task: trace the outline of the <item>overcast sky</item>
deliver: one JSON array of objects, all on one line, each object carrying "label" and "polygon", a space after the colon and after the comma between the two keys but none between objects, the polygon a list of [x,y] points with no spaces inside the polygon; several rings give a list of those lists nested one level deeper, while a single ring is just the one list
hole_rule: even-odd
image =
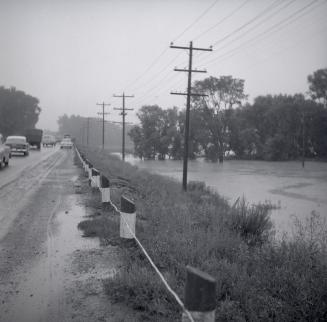
[{"label": "overcast sky", "polygon": [[121,107],[121,99],[113,98],[113,94],[134,94],[135,98],[127,99],[127,107],[136,109],[129,113],[128,119],[135,122],[137,109],[146,104],[158,104],[165,108],[175,105],[181,108],[185,105],[185,97],[170,95],[171,90],[185,91],[186,85],[186,73],[174,72],[173,67],[185,68],[188,62],[188,51],[168,48],[173,40],[175,45],[187,46],[192,39],[196,47],[213,47],[213,52],[194,52],[194,68],[206,69],[208,74],[194,74],[194,79],[201,79],[210,76],[230,75],[245,79],[245,90],[250,100],[259,95],[284,93],[291,94],[308,91],[307,76],[317,69],[327,67],[327,0],[128,0],[0,0],[0,86],[13,86],[39,98],[42,111],[38,127],[45,129],[57,130],[57,117],[65,113],[94,117],[100,109],[95,103],[104,101],[112,105],[106,109],[111,112],[107,119],[116,121],[120,120],[117,111],[113,111],[113,107]]}]

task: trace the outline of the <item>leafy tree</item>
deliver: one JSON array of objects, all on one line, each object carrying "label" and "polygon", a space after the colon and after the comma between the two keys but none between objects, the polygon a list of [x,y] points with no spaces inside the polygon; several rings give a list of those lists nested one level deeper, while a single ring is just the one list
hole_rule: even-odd
[{"label": "leafy tree", "polygon": [[25,129],[30,128],[34,128],[38,120],[41,109],[39,106],[39,100],[33,96],[29,95],[22,91],[17,90],[13,87],[9,88],[0,87],[0,132],[5,136],[16,134],[24,135]]},{"label": "leafy tree", "polygon": [[[228,114],[226,111],[240,105],[247,97],[244,93],[244,80],[240,79],[236,79],[231,76],[222,76],[218,78],[210,77],[194,83],[194,92],[206,94],[206,97],[193,97],[194,106],[202,112],[202,119],[203,123],[210,133],[210,139],[208,143],[204,148],[207,154],[207,157],[213,161],[218,161],[223,162],[223,158],[226,146],[228,143],[228,131],[227,120]],[[210,156],[208,153],[210,150]]]},{"label": "leafy tree", "polygon": [[165,123],[165,114],[163,110],[157,105],[151,105],[149,106],[143,106],[137,114],[141,124],[138,128],[134,130],[129,132],[129,135],[133,141],[138,147],[137,155],[141,156],[147,159],[154,159],[158,153],[161,160],[168,152],[169,143],[165,137],[166,130]]},{"label": "leafy tree", "polygon": [[312,99],[319,101],[317,102],[322,102],[325,108],[327,108],[327,68],[323,69],[320,69],[316,71],[311,75],[308,76],[309,88]]}]

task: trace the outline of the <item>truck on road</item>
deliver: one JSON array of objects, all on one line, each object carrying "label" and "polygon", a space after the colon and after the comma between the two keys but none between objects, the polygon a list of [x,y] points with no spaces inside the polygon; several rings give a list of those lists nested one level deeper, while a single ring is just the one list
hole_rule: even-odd
[{"label": "truck on road", "polygon": [[9,160],[11,156],[11,152],[9,147],[4,144],[4,138],[1,133],[0,136],[0,168],[2,168],[2,166],[6,166],[9,165]]},{"label": "truck on road", "polygon": [[36,146],[37,149],[40,150],[41,146],[43,131],[40,129],[27,129],[25,132],[26,139],[30,146]]}]

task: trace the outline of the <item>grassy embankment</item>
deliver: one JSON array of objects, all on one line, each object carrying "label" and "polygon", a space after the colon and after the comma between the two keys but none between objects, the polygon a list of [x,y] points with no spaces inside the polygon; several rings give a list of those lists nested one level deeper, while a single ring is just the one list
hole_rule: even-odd
[{"label": "grassy embankment", "polygon": [[[123,193],[128,194],[135,199],[137,207],[137,235],[152,258],[172,286],[182,298],[185,281],[185,266],[191,265],[201,269],[215,277],[217,281],[217,302],[216,321],[325,321],[327,317],[327,232],[326,227],[317,216],[313,215],[307,223],[296,225],[296,233],[288,240],[278,241],[274,240],[267,207],[263,205],[251,206],[242,201],[232,206],[227,203],[225,199],[208,189],[201,183],[190,184],[188,193],[183,193],[179,184],[167,178],[142,171],[111,156],[105,151],[84,148],[82,150],[97,168],[113,181],[112,193],[115,203],[119,205],[119,196]],[[121,244],[124,265],[115,277],[104,281],[105,290],[112,301],[125,303],[142,313],[142,320],[157,321],[180,321],[180,310],[172,297],[167,292],[149,264],[137,247],[127,249]],[[86,235],[96,234],[109,243],[119,244],[119,222],[117,214],[107,211],[104,215],[81,223],[80,227],[85,230]]]}]

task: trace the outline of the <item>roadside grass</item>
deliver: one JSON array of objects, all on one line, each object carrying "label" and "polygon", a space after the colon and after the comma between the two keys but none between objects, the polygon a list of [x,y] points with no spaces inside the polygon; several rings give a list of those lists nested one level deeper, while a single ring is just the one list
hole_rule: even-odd
[{"label": "roadside grass", "polygon": [[[245,200],[239,200],[232,206],[225,199],[200,182],[190,182],[187,193],[182,192],[179,184],[167,178],[142,171],[99,149],[87,149],[82,146],[82,150],[97,168],[111,180],[112,187],[112,198],[118,207],[120,194],[126,194],[135,200],[137,208],[137,219],[136,233],[141,242],[172,287],[182,299],[185,282],[185,265],[191,265],[203,270],[215,277],[217,281],[217,294],[216,321],[326,321],[327,315],[327,225],[313,213],[306,223],[296,222],[293,235],[290,239],[275,240],[269,214],[270,204],[248,205]],[[165,289],[142,253],[137,247],[126,249],[122,246],[121,251],[124,265],[115,277],[104,280],[104,288],[110,299],[115,302],[122,302],[142,313],[142,320],[155,321],[180,321],[180,309],[171,296]],[[102,235],[104,239],[118,238],[119,226],[111,225],[111,220],[118,217],[117,213],[104,214],[105,218],[94,218],[92,224],[88,222],[89,233]]]}]

